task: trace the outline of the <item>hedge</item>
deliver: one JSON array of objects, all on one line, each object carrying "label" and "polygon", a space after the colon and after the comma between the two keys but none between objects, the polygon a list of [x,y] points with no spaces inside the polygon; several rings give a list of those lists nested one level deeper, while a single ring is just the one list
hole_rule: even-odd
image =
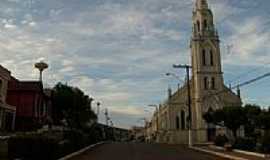
[{"label": "hedge", "polygon": [[79,131],[66,131],[62,137],[50,136],[42,134],[23,134],[11,137],[8,141],[8,154],[10,160],[16,159],[33,160],[55,160],[80,149],[96,142],[96,140],[91,139],[91,136]]}]

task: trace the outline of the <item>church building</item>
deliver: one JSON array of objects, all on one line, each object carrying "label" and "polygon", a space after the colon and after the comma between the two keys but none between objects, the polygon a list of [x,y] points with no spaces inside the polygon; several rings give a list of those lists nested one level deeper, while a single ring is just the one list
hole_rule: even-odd
[{"label": "church building", "polygon": [[[192,35],[190,40],[192,75],[190,78],[191,106],[192,118],[192,139],[193,143],[203,143],[211,141],[221,132],[226,134],[226,129],[217,127],[217,126],[211,124],[207,124],[203,118],[203,115],[210,110],[216,110],[225,107],[241,106],[242,102],[241,103],[240,93],[236,94],[224,84],[221,59],[219,35],[214,24],[213,14],[210,8],[209,8],[207,0],[197,0],[193,11],[192,24]],[[158,120],[158,128],[155,133],[156,141],[161,143],[188,144],[188,123],[189,109],[187,104],[188,100],[188,88],[187,83],[181,88],[180,88],[174,93],[169,89],[168,94],[168,98],[165,103],[160,105],[159,109],[157,114],[158,118],[154,116],[151,121],[155,122]]]}]

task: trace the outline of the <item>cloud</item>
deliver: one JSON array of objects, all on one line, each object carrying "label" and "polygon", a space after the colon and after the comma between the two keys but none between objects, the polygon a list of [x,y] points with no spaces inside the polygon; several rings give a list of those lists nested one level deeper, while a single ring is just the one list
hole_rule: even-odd
[{"label": "cloud", "polygon": [[[41,59],[49,63],[49,68],[44,73],[45,82],[50,86],[60,81],[79,87],[106,107],[110,108],[112,112],[117,125],[127,126],[138,123],[136,121],[143,116],[143,108],[149,104],[162,102],[166,97],[167,86],[177,86],[177,81],[164,76],[165,72],[174,72],[184,78],[185,72],[172,69],[171,64],[190,63],[190,56],[189,43],[191,32],[192,4],[191,0],[131,0],[123,1],[119,0],[87,1],[80,0],[76,1],[56,0],[34,1],[30,8],[28,2],[17,0],[1,1],[0,12],[0,63],[11,71],[14,76],[20,79],[38,79],[38,73],[32,65]],[[260,66],[270,62],[268,57],[269,47],[269,35],[268,31],[269,25],[263,22],[270,17],[264,12],[270,9],[266,7],[269,2],[264,1],[265,6],[256,1],[219,1],[209,0],[210,5],[213,10],[218,29],[220,34],[225,72],[225,79],[229,79],[237,75],[246,68],[254,66]],[[227,54],[226,45],[233,45],[231,54]],[[247,91],[248,95],[253,91]]]}]

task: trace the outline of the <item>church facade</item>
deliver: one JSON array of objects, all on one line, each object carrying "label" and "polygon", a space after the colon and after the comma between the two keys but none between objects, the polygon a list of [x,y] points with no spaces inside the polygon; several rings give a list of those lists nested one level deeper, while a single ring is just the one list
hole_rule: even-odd
[{"label": "church facade", "polygon": [[[192,141],[195,143],[204,143],[213,140],[215,136],[222,133],[227,134],[226,129],[215,126],[211,124],[207,124],[203,118],[203,114],[211,110],[216,110],[228,106],[239,106],[242,104],[240,96],[240,91],[236,94],[224,84],[221,60],[220,45],[219,36],[214,24],[213,15],[212,11],[209,9],[207,0],[197,0],[193,11],[192,24],[192,34],[190,42],[192,74],[190,82],[192,122]],[[159,110],[153,115],[151,123],[159,123],[156,132],[151,134],[154,135],[156,141],[161,143],[184,144],[188,144],[188,121],[189,111],[187,103],[188,101],[188,89],[187,83],[181,88],[179,88],[174,94],[169,88],[168,95],[168,100],[159,106]]]}]

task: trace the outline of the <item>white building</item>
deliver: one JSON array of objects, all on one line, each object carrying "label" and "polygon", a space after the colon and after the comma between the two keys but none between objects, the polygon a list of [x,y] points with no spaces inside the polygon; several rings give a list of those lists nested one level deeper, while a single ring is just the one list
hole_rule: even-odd
[{"label": "white building", "polygon": [[[214,140],[212,139],[221,132],[224,132],[224,128],[219,128],[214,125],[206,123],[203,118],[203,115],[210,110],[214,110],[222,108],[226,106],[242,106],[240,95],[237,95],[231,90],[224,85],[223,75],[221,63],[220,46],[219,36],[214,24],[213,15],[212,11],[208,7],[207,0],[197,0],[193,11],[192,26],[192,34],[190,44],[191,52],[192,76],[190,81],[191,99],[192,125],[192,141],[195,143],[203,143]],[[172,95],[170,89],[169,91],[168,100],[163,104],[161,106],[158,113],[158,120],[159,126],[158,131],[157,142],[174,143],[179,144],[188,143],[188,123],[187,119],[189,115],[187,102],[188,102],[187,94],[188,88],[186,84]],[[156,116],[151,119],[155,120]]]}]

